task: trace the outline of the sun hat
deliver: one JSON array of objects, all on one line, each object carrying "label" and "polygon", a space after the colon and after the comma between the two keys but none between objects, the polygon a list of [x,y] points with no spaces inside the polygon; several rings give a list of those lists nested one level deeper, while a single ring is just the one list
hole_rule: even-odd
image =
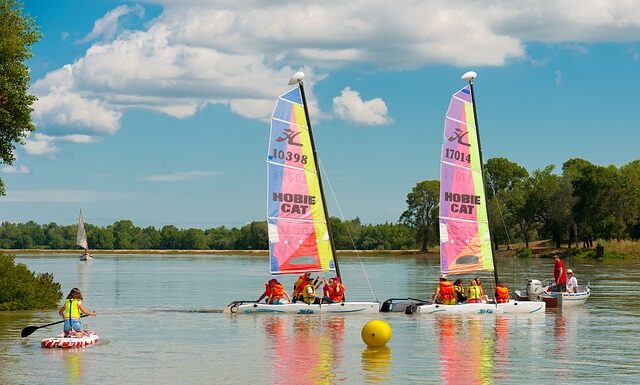
[{"label": "sun hat", "polygon": [[573,274],[573,273],[572,269],[568,269],[567,272],[567,274]]}]

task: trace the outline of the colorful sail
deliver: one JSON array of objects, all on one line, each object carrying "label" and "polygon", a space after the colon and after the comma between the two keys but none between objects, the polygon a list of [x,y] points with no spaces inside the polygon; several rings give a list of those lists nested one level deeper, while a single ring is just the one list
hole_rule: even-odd
[{"label": "colorful sail", "polygon": [[268,209],[267,218],[269,239],[271,274],[291,274],[309,271],[335,271],[335,265],[323,202],[311,139],[300,87],[295,87],[279,97],[272,116],[269,146],[267,159],[268,187]]},{"label": "colorful sail", "polygon": [[471,89],[469,85],[453,94],[446,116],[441,159],[439,224],[440,228],[440,256],[442,273],[457,274],[478,271],[494,271],[487,211],[481,167],[479,144],[476,129]]},{"label": "colorful sail", "polygon": [[86,234],[82,209],[80,211],[78,225],[77,227],[76,244],[86,250],[88,250],[87,236]]}]

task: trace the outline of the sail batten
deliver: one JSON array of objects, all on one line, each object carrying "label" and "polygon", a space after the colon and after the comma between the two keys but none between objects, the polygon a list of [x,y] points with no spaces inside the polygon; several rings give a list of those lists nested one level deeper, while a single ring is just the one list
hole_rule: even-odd
[{"label": "sail batten", "polygon": [[440,176],[440,210],[439,215],[441,272],[447,274],[457,274],[480,271],[494,271],[491,249],[491,242],[478,139],[470,86],[469,85],[456,92],[452,97],[445,117],[444,141],[442,146]]},{"label": "sail batten", "polygon": [[279,96],[272,116],[269,146],[266,163],[268,176],[267,197],[268,202],[267,223],[268,227],[271,274],[295,274],[308,271],[335,271],[335,259],[328,226],[324,201],[321,192],[320,183],[312,141],[300,87],[296,87]]}]

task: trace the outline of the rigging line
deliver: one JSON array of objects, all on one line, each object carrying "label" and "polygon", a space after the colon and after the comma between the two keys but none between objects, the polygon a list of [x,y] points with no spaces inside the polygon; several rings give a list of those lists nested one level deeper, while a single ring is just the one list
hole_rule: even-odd
[{"label": "rigging line", "polygon": [[[350,230],[349,226],[345,226],[350,240],[358,258],[360,265],[372,295],[376,302],[379,302],[378,298],[377,298],[368,276],[364,265],[360,253],[357,253],[358,250]],[[346,221],[340,205],[338,201],[327,173],[322,163],[318,156],[317,161],[320,167],[322,174],[324,174],[324,179],[327,183],[329,189],[338,209],[341,220],[346,223]],[[329,221],[329,218],[326,219]]]},{"label": "rigging line", "polygon": [[[515,262],[514,269],[519,268],[524,274],[527,281],[529,278],[526,271],[522,267],[519,263],[514,251],[513,252],[513,247],[503,214],[501,208],[500,201],[497,194],[495,190],[495,186],[492,185],[491,188],[493,192],[493,195],[496,200],[498,211],[506,236],[509,249]],[[519,272],[515,270],[514,277],[514,281],[517,274]],[[515,282],[512,283],[515,285]]]}]

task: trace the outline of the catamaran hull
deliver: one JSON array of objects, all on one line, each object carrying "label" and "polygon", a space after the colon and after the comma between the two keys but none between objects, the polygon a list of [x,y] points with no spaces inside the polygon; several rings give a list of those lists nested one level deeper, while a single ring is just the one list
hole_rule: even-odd
[{"label": "catamaran hull", "polygon": [[320,305],[316,304],[309,305],[305,303],[283,304],[278,305],[259,303],[245,303],[241,301],[231,302],[224,310],[223,313],[240,314],[269,313],[298,314],[314,314],[337,313],[379,313],[380,303],[376,302],[350,302],[327,304]]},{"label": "catamaran hull", "polygon": [[515,301],[510,301],[507,303],[497,303],[499,304],[490,303],[458,304],[454,305],[432,304],[415,306],[415,313],[422,315],[449,314],[464,314],[483,315],[506,314],[544,314],[546,306],[545,302]]}]

